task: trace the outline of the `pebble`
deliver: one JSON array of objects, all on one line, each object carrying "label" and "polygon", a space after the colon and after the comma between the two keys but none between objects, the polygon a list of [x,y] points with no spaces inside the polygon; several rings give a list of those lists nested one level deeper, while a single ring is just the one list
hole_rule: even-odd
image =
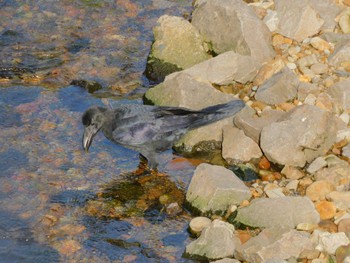
[{"label": "pebble", "polygon": [[331,192],[335,189],[334,185],[329,182],[325,180],[320,180],[315,182],[314,181],[311,185],[310,184],[306,190],[306,196],[307,196],[313,201],[319,201],[324,200],[326,199],[326,195]]},{"label": "pebble", "polygon": [[211,224],[211,220],[209,218],[205,217],[196,217],[192,219],[189,224],[189,228],[192,234],[198,235],[201,233],[203,229]]},{"label": "pebble", "polygon": [[343,219],[339,221],[338,226],[338,231],[340,232],[344,232],[348,234],[350,234],[350,218],[345,218],[347,219]]},{"label": "pebble", "polygon": [[321,51],[330,50],[330,44],[326,41],[319,37],[315,37],[310,40],[310,44],[316,49]]},{"label": "pebble", "polygon": [[321,220],[324,220],[333,218],[336,212],[336,208],[334,204],[332,202],[326,201],[321,201],[317,203],[316,203],[315,207],[318,212],[319,212]]},{"label": "pebble", "polygon": [[267,170],[269,169],[271,165],[267,158],[264,155],[260,160],[258,164],[259,168],[262,169]]},{"label": "pebble", "polygon": [[286,178],[290,179],[294,179],[296,180],[301,178],[304,177],[305,173],[304,175],[303,171],[295,167],[286,165],[282,170],[281,172]]},{"label": "pebble", "polygon": [[285,65],[289,68],[289,69],[294,70],[298,67],[297,66],[295,63],[290,62]]},{"label": "pebble", "polygon": [[313,70],[313,73],[318,74],[324,74],[328,72],[328,65],[326,64],[320,63],[317,63],[313,64],[310,68],[312,72]]}]

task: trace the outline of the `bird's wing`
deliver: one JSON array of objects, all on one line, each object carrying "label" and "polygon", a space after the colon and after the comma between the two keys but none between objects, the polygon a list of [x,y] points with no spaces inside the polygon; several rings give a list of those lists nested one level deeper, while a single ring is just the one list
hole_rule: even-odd
[{"label": "bird's wing", "polygon": [[197,111],[193,111],[179,108],[165,107],[151,107],[139,106],[133,105],[133,107],[129,107],[121,113],[120,111],[116,113],[120,115],[116,118],[118,122],[113,131],[113,140],[126,146],[129,145],[139,145],[148,144],[152,142],[155,146],[155,148],[161,148],[161,145],[168,147],[181,136],[186,132],[188,128],[198,116],[196,116]]}]

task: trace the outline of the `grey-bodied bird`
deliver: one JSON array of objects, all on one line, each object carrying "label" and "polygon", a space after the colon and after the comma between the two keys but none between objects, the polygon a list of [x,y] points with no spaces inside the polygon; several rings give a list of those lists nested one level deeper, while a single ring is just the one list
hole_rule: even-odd
[{"label": "grey-bodied bird", "polygon": [[209,124],[222,119],[226,117],[233,116],[243,108],[246,104],[241,100],[236,99],[226,103],[212,106],[199,110],[192,110],[184,108],[128,104],[123,104],[111,110],[101,107],[91,107],[82,115],[82,121],[85,128],[83,138],[83,147],[87,152],[95,135],[101,130],[106,138],[115,143],[138,152],[148,161],[148,167],[151,169],[156,169],[158,164],[157,159],[158,154],[171,148],[175,142],[179,140],[185,133],[192,129]]}]

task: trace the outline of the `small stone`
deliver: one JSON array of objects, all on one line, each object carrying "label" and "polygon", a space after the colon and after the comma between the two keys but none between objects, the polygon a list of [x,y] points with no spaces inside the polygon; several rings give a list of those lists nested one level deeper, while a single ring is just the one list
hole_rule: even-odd
[{"label": "small stone", "polygon": [[336,208],[334,204],[332,202],[326,201],[319,201],[315,206],[316,210],[319,212],[321,220],[324,220],[333,218],[336,212]]},{"label": "small stone", "polygon": [[324,74],[328,72],[328,65],[321,63],[317,63],[313,64],[310,68],[315,74]]},{"label": "small stone", "polygon": [[294,179],[296,180],[301,178],[305,176],[305,175],[302,170],[297,168],[297,167],[286,165],[285,165],[281,172],[286,178],[290,179]]},{"label": "small stone", "polygon": [[196,217],[192,219],[189,224],[189,228],[192,234],[199,235],[202,231],[203,229],[207,227],[211,224],[211,220],[209,218],[205,217]]},{"label": "small stone", "polygon": [[326,195],[331,192],[335,190],[335,188],[333,184],[328,181],[324,180],[320,180],[311,184],[306,190],[306,196],[308,196],[312,201],[316,201],[325,200]]},{"label": "small stone", "polygon": [[331,220],[325,220],[321,221],[318,225],[318,226],[321,230],[326,231],[331,233],[335,233],[338,232],[338,228],[336,224]]},{"label": "small stone", "polygon": [[296,229],[302,231],[306,231],[311,232],[317,228],[319,226],[315,224],[305,223],[301,223],[297,225]]},{"label": "small stone", "polygon": [[286,64],[286,65],[289,69],[294,70],[297,68],[296,64],[294,63],[289,62],[289,63]]},{"label": "small stone", "polygon": [[348,219],[343,219],[339,221],[338,226],[338,231],[340,232],[344,232],[348,234],[349,236],[350,232],[350,218],[346,218]]},{"label": "small stone", "polygon": [[327,164],[326,160],[322,157],[319,157],[317,158],[308,166],[307,171],[308,173],[312,174],[321,169],[322,169],[322,168],[327,166]]},{"label": "small stone", "polygon": [[299,183],[299,180],[292,180],[284,187],[288,190],[291,190],[296,191],[298,187]]},{"label": "small stone", "polygon": [[310,43],[314,48],[319,50],[321,51],[330,50],[330,44],[326,41],[319,37],[313,37],[312,39],[311,37]]},{"label": "small stone", "polygon": [[262,169],[267,170],[269,169],[271,165],[267,158],[264,155],[260,160],[258,164],[259,168]]}]

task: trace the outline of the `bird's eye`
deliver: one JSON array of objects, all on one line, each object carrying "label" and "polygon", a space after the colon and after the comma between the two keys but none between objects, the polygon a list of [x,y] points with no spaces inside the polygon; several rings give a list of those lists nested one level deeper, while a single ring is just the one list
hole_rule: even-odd
[{"label": "bird's eye", "polygon": [[91,123],[91,119],[89,115],[88,114],[84,114],[82,118],[83,125],[85,126],[89,126]]}]

